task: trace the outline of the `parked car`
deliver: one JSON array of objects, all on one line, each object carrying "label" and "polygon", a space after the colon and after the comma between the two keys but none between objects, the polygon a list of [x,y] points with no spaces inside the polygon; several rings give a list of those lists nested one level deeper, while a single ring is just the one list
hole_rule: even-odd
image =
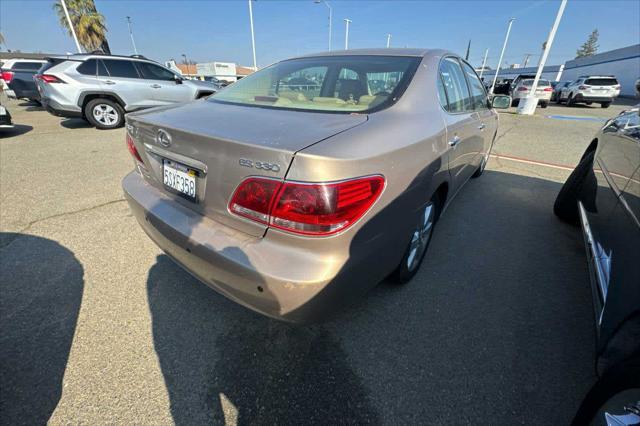
[{"label": "parked car", "polygon": [[[494,94],[509,95],[510,93],[511,86],[513,79],[498,79],[496,82],[493,93]],[[488,84],[489,89],[491,87],[492,81],[489,81],[489,86]]]},{"label": "parked car", "polygon": [[[513,88],[511,93],[512,101],[512,106],[518,105],[520,99],[528,97],[531,91],[531,89],[534,79],[521,79]],[[538,104],[543,108],[547,107],[551,97],[552,91],[553,90],[549,81],[544,79],[539,79],[537,87],[535,92],[535,96],[538,100]]]},{"label": "parked car", "polygon": [[11,116],[8,110],[1,103],[0,106],[0,130],[5,129],[10,129],[14,127],[12,121]]},{"label": "parked car", "polygon": [[[322,319],[337,308],[354,300],[391,273],[395,282],[406,283],[417,273],[440,215],[467,179],[482,175],[497,131],[498,119],[473,68],[458,56],[441,50],[399,49],[369,49],[339,51],[282,61],[254,73],[202,101],[127,115],[127,144],[137,169],[123,179],[123,188],[131,210],[146,233],[179,264],[208,285],[232,299],[263,314],[293,322],[306,322]],[[280,92],[280,82],[311,73],[320,84],[319,92],[310,97],[286,87]],[[398,82],[385,91],[371,92],[369,78]],[[493,106],[509,107],[508,96],[493,97]]]},{"label": "parked car", "polygon": [[550,101],[554,102],[558,102],[559,97],[561,90],[571,84],[571,81],[562,81],[558,82],[551,82],[553,90],[551,94],[551,98]]},{"label": "parked car", "polygon": [[214,93],[218,88],[214,84],[197,80],[185,80],[177,74],[155,62],[138,55],[134,57],[87,54],[47,58],[47,63],[36,77],[37,85],[44,106],[51,114],[63,117],[82,117],[99,129],[109,129],[123,126],[125,113],[146,108],[194,100]]},{"label": "parked car", "polygon": [[39,102],[40,98],[33,78],[41,67],[47,62],[43,60],[19,59],[10,59],[4,61],[0,67],[0,71],[2,78],[6,83],[9,89],[13,91],[16,99],[27,99],[31,101]]},{"label": "parked car", "polygon": [[599,103],[602,108],[608,108],[615,98],[619,96],[621,87],[617,79],[613,76],[581,76],[569,85],[562,89],[557,103],[562,103],[566,101],[567,106],[571,106],[578,103],[584,103],[587,105],[594,103]]},{"label": "parked car", "polygon": [[512,80],[511,79],[509,93],[511,93],[519,83],[523,80],[532,80],[535,78],[535,74],[521,74],[517,76]]},{"label": "parked car", "polygon": [[[596,330],[596,368],[599,380],[587,395],[576,416],[574,425],[599,424],[638,424],[640,420],[640,118],[639,111],[636,107],[607,122],[595,136],[579,163],[560,191],[554,206],[554,213],[563,220],[581,225],[586,247],[592,288]],[[632,422],[622,421],[621,415],[627,415]],[[605,423],[605,414],[616,417]]]}]

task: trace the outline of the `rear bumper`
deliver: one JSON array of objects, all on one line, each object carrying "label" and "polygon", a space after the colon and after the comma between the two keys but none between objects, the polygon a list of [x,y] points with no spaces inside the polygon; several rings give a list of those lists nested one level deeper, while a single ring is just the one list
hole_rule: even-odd
[{"label": "rear bumper", "polygon": [[61,105],[57,102],[49,98],[43,97],[40,100],[44,108],[51,114],[59,117],[74,118],[82,117],[82,112],[79,108],[77,109],[73,109]]},{"label": "rear bumper", "polygon": [[[277,238],[257,238],[233,229],[201,215],[175,201],[162,191],[146,183],[137,172],[132,172],[124,178],[122,185],[129,205],[138,222],[151,239],[177,263],[201,281],[232,300],[263,314],[290,322],[307,323],[324,319],[338,308],[362,293],[357,291],[358,285],[349,285],[347,277],[351,275],[345,265],[349,256],[336,253],[331,256],[315,255],[285,244]],[[374,279],[362,291],[377,283]]]},{"label": "rear bumper", "polygon": [[614,98],[610,96],[601,96],[585,95],[578,93],[575,97],[574,101],[579,102],[607,102],[612,103]]}]

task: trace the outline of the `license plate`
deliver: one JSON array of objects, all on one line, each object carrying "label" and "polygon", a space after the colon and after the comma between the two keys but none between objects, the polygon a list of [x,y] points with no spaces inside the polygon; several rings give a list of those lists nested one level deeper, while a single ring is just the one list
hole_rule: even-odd
[{"label": "license plate", "polygon": [[197,172],[181,164],[167,160],[163,160],[163,184],[193,200],[196,198],[196,180]]}]

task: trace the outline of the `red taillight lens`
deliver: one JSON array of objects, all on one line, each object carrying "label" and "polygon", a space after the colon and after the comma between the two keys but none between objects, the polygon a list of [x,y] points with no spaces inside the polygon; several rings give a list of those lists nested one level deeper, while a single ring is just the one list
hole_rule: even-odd
[{"label": "red taillight lens", "polygon": [[530,90],[526,87],[521,86],[521,88],[520,86],[517,90],[521,92],[525,91],[529,91]]},{"label": "red taillight lens", "polygon": [[553,88],[551,87],[547,87],[543,90],[546,92],[552,92],[553,90]]},{"label": "red taillight lens", "polygon": [[55,76],[46,74],[38,74],[34,76],[36,77],[35,78],[40,80],[46,83],[65,83],[64,81]]},{"label": "red taillight lens", "polygon": [[345,229],[356,221],[370,208],[380,195],[384,187],[384,178],[380,176],[371,176],[335,183],[312,184],[293,182],[283,182],[260,178],[250,178],[244,181],[235,192],[229,205],[230,211],[262,223],[268,223],[274,227],[301,234],[312,235],[328,235]]},{"label": "red taillight lens", "polygon": [[10,71],[5,71],[1,73],[2,80],[3,79],[6,83],[10,83],[14,75],[14,73]]},{"label": "red taillight lens", "polygon": [[584,90],[588,89],[588,86],[586,86],[582,85],[577,88],[580,90]]},{"label": "red taillight lens", "polygon": [[270,209],[274,199],[281,186],[281,182],[275,180],[259,178],[249,178],[241,183],[235,192],[229,205],[230,211],[242,216],[255,220],[262,223],[268,223]]},{"label": "red taillight lens", "polygon": [[143,162],[131,137],[127,132],[126,137],[126,142],[129,153],[135,158],[138,162],[143,163]]}]

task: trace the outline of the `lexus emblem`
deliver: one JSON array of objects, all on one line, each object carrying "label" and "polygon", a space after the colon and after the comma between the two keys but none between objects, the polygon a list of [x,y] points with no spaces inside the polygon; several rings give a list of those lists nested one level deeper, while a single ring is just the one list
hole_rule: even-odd
[{"label": "lexus emblem", "polygon": [[156,142],[161,145],[165,147],[169,147],[170,146],[172,141],[171,137],[167,131],[160,129],[159,129],[156,136]]}]

